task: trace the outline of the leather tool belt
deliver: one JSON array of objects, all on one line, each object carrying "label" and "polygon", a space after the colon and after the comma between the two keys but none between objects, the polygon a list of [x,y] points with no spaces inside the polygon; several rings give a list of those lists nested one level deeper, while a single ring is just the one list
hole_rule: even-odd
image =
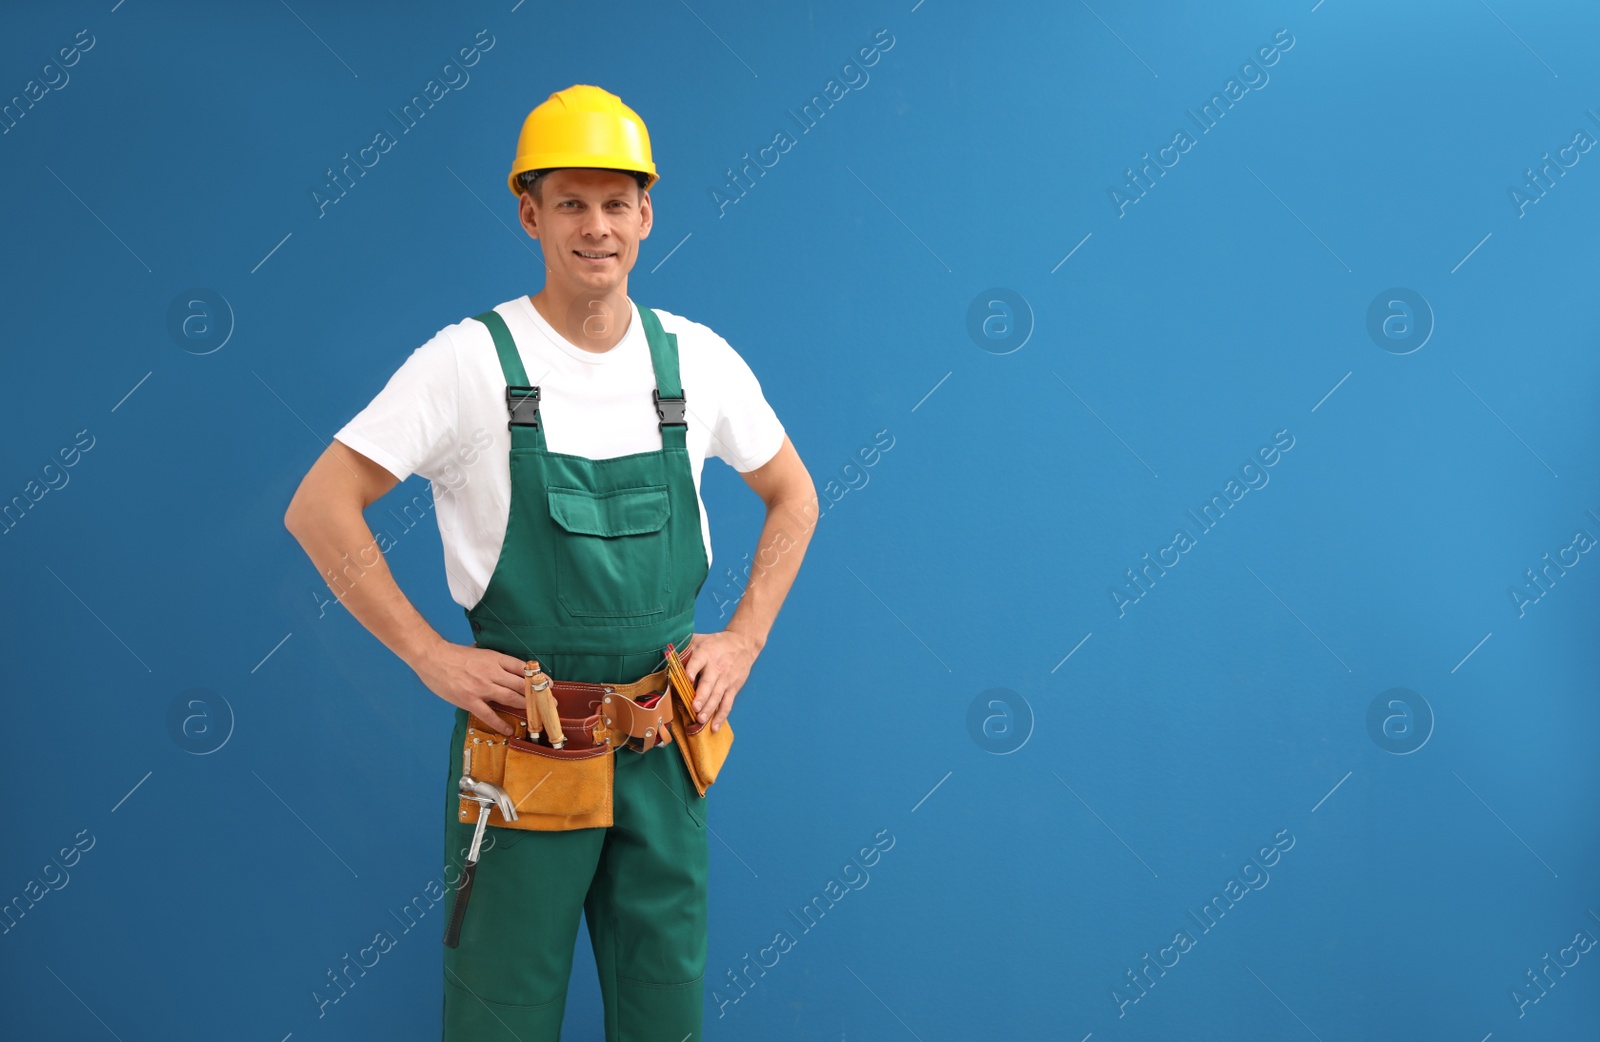
[{"label": "leather tool belt", "polygon": [[[702,799],[717,776],[732,746],[733,730],[726,720],[717,732],[693,716],[693,685],[669,644],[668,667],[627,684],[603,684],[554,680],[541,672],[537,660],[525,660],[525,712],[491,701],[487,705],[515,732],[509,737],[484,727],[470,715],[462,752],[463,775],[503,788],[516,812],[516,821],[507,820],[495,806],[487,822],[498,827],[552,832],[613,825],[613,752],[625,745],[642,753],[665,743],[677,746],[692,784]],[[462,796],[459,811],[462,821],[476,820],[482,804]]]},{"label": "leather tool belt", "polygon": [[[628,684],[601,684],[553,680],[539,672],[537,660],[527,660],[524,671],[527,680],[525,713],[492,701],[487,704],[515,732],[509,737],[484,727],[470,717],[462,753],[463,774],[505,788],[519,816],[510,822],[495,808],[488,821],[497,827],[553,831],[612,826],[613,762],[609,755],[623,744],[641,752],[672,742],[673,705],[666,668]],[[546,726],[536,704],[545,682],[558,710],[559,732]],[[463,797],[460,803],[461,821],[476,820],[481,805]]]}]

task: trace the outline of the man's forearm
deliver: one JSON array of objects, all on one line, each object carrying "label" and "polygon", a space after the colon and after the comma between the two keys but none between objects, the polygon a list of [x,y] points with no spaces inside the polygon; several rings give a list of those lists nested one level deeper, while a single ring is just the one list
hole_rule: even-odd
[{"label": "man's forearm", "polygon": [[299,520],[290,528],[335,596],[365,628],[414,670],[420,655],[444,640],[420,614],[397,586],[377,542],[359,509],[329,509]]},{"label": "man's forearm", "polygon": [[806,494],[776,498],[767,504],[767,513],[744,593],[726,629],[751,638],[759,649],[763,646],[796,577],[819,516],[819,505],[815,492],[808,489]]}]

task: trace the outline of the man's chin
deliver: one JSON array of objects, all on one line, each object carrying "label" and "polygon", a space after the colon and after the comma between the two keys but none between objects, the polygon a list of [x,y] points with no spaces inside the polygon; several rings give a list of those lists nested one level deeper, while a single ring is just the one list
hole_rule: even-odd
[{"label": "man's chin", "polygon": [[607,265],[605,269],[593,269],[586,271],[581,270],[574,273],[574,281],[586,291],[596,293],[605,293],[620,290],[627,277],[628,270],[618,265]]}]

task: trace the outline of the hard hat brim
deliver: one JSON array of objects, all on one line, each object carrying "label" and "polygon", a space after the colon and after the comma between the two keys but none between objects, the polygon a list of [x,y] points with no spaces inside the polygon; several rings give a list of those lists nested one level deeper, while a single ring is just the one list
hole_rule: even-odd
[{"label": "hard hat brim", "polygon": [[518,181],[522,175],[534,170],[547,170],[577,168],[610,170],[626,174],[644,173],[648,179],[646,190],[651,189],[660,178],[651,162],[647,168],[617,167],[615,156],[602,156],[591,154],[568,153],[564,154],[546,154],[535,157],[527,157],[529,161],[524,164],[523,157],[519,157],[517,167],[508,179],[508,184],[513,195],[521,195],[521,190]]}]

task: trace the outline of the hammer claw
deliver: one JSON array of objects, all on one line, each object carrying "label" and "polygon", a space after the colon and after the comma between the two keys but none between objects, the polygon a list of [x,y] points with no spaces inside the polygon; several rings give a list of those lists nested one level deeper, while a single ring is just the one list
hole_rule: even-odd
[{"label": "hammer claw", "polygon": [[491,804],[497,807],[506,821],[516,821],[518,817],[517,811],[508,793],[500,787],[491,783],[474,779],[464,775],[459,782],[460,791],[469,798],[473,798],[482,805],[487,806]]}]

